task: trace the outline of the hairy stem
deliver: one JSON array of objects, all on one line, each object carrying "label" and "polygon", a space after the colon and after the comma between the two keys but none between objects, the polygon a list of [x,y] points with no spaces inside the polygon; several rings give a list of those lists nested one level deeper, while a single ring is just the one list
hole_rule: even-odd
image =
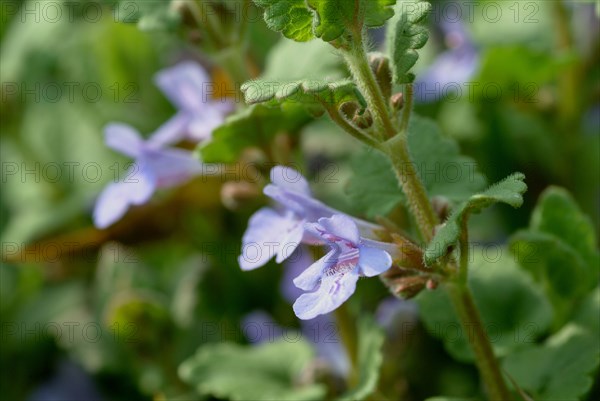
[{"label": "hairy stem", "polygon": [[[388,139],[378,146],[391,160],[399,182],[408,200],[410,210],[416,221],[420,233],[424,241],[428,243],[432,240],[438,220],[422,182],[410,157],[407,139],[409,121],[412,110],[412,102],[413,94],[411,85],[407,85],[405,94],[406,102],[398,130],[394,126],[394,120],[388,102],[384,97],[369,64],[362,36],[354,33],[354,41],[349,49],[344,51],[345,58],[359,88],[364,95],[374,119],[378,140]],[[466,283],[468,271],[468,237],[465,233],[461,239],[461,257],[457,277],[449,284],[451,297],[465,331],[470,334],[469,341],[476,356],[476,361],[480,374],[492,401],[506,401],[512,399],[503,378],[497,361],[469,289]]]},{"label": "hairy stem", "polygon": [[378,132],[379,139],[385,138],[388,139],[395,135],[396,131],[390,118],[390,112],[389,108],[368,61],[367,54],[361,39],[349,50],[344,53],[346,61],[362,93],[365,97],[371,111],[375,124],[381,129]]},{"label": "hairy stem", "polygon": [[427,244],[432,240],[434,233],[434,229],[438,221],[423,185],[409,154],[406,136],[400,135],[385,143],[384,151],[390,159],[395,171],[399,182],[407,198],[410,210],[416,221],[421,236]]},{"label": "hairy stem", "polygon": [[449,285],[449,292],[452,302],[461,322],[464,332],[475,354],[477,366],[488,393],[488,397],[490,401],[508,401],[512,399],[511,395],[506,385],[497,360],[495,356],[490,342],[481,320],[478,309],[474,302],[471,291],[466,284],[454,283]]},{"label": "hairy stem", "polygon": [[371,147],[380,148],[380,143],[375,140],[355,127],[343,117],[335,107],[328,106],[324,105],[329,116],[336,124],[342,128],[348,133],[360,141],[366,144]]},{"label": "hairy stem", "polygon": [[[350,50],[345,52],[346,60],[359,88],[365,97],[370,110],[373,115],[374,121],[380,132],[379,136],[387,139],[394,138],[384,144],[383,151],[389,156],[395,169],[399,183],[408,199],[410,210],[416,219],[419,230],[424,240],[428,242],[432,239],[434,227],[437,223],[437,219],[422,183],[410,158],[405,131],[397,135],[399,130],[394,127],[391,111],[370,67],[365,49],[362,40],[358,40]],[[403,120],[407,126],[411,107],[410,100],[405,106]]]}]

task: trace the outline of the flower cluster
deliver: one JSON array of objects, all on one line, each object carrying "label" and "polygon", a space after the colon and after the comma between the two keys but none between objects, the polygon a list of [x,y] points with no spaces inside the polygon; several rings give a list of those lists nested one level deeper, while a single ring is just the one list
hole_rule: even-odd
[{"label": "flower cluster", "polygon": [[355,290],[358,277],[369,277],[381,274],[392,266],[392,254],[397,253],[395,246],[368,238],[373,237],[378,226],[346,215],[325,205],[312,197],[308,182],[299,172],[290,168],[278,166],[271,170],[271,183],[264,188],[264,193],[276,202],[275,208],[267,207],[259,210],[251,217],[247,230],[242,239],[242,251],[239,257],[239,264],[243,270],[251,270],[262,266],[275,256],[276,263],[281,263],[293,253],[301,243],[312,245],[326,245],[331,249],[324,257],[315,262],[294,279],[295,286],[306,292],[298,297],[293,307],[296,314],[299,318],[306,320],[331,312],[347,300]]},{"label": "flower cluster", "polygon": [[190,151],[170,146],[185,140],[196,143],[210,139],[212,131],[222,123],[232,106],[228,103],[206,99],[206,88],[210,81],[206,72],[194,62],[183,62],[176,66],[159,72],[155,79],[157,85],[177,108],[178,112],[145,141],[134,128],[124,124],[112,123],[105,128],[105,139],[107,146],[134,159],[134,162],[123,180],[109,184],[98,197],[93,214],[95,226],[102,229],[111,225],[120,219],[127,211],[130,206],[146,203],[157,189],[173,187],[182,183],[201,173],[202,169],[201,163]]}]

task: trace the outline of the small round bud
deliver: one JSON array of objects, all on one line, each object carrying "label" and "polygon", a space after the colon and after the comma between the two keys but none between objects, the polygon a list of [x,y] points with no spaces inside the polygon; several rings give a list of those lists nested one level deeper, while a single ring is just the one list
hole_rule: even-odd
[{"label": "small round bud", "polygon": [[426,288],[431,291],[437,289],[439,283],[435,280],[433,279],[429,279],[426,284]]},{"label": "small round bud", "polygon": [[355,115],[352,120],[353,124],[360,128],[365,129],[371,127],[373,124],[373,119],[371,114],[368,110],[364,110],[366,111],[361,115],[357,113]]},{"label": "small round bud", "polygon": [[401,109],[404,105],[404,100],[403,93],[400,93],[402,92],[394,94],[391,98],[391,102],[393,109],[397,111]]},{"label": "small round bud", "polygon": [[260,192],[257,186],[252,183],[244,181],[238,182],[231,181],[224,184],[221,189],[221,199],[224,206],[231,210],[235,210],[252,200],[260,196]]}]

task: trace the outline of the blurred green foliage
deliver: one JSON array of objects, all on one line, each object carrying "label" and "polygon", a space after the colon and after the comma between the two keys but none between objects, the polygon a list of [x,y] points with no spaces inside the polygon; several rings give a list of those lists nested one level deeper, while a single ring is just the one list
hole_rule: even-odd
[{"label": "blurred green foliage", "polygon": [[[249,345],[239,323],[254,310],[266,310],[279,326],[301,328],[280,292],[283,270],[272,265],[250,274],[241,273],[237,263],[240,243],[249,216],[265,200],[257,197],[232,211],[221,203],[222,179],[198,179],[178,189],[162,193],[106,232],[92,229],[90,215],[95,197],[106,184],[124,174],[129,162],[103,145],[102,127],[110,121],[125,121],[149,135],[175,112],[153,83],[153,74],[181,59],[197,59],[221,81],[229,55],[217,52],[221,41],[242,52],[247,77],[269,79],[327,78],[336,81],[349,75],[339,59],[320,40],[302,44],[283,41],[266,24],[289,36],[307,40],[306,21],[299,15],[300,30],[261,16],[263,11],[243,0],[217,1],[215,10],[227,22],[216,42],[191,22],[193,18],[178,1],[116,1],[42,2],[31,0],[0,3],[1,81],[0,157],[2,161],[0,305],[1,320],[0,385],[4,399],[25,399],[54,375],[60,360],[73,360],[90,374],[105,400],[222,399],[356,399],[449,400],[480,399],[482,395],[468,342],[443,292],[423,292],[417,299],[418,317],[408,314],[385,337],[369,316],[390,293],[376,280],[362,281],[347,308],[353,318],[360,368],[350,383],[318,369],[313,346],[304,342]],[[598,229],[600,225],[600,77],[597,20],[587,23],[594,4],[567,1],[497,2],[481,0],[466,25],[481,56],[472,95],[465,89],[459,98],[448,95],[432,103],[415,105],[424,118],[413,118],[408,142],[431,196],[442,196],[454,206],[486,187],[484,177],[495,183],[517,170],[525,173],[528,188],[522,209],[492,208],[471,219],[472,240],[477,242],[470,283],[486,324],[498,338],[493,344],[508,375],[536,400],[597,399],[599,362]],[[237,92],[237,111],[214,134],[214,140],[198,150],[206,161],[256,163],[262,176],[283,156],[303,167],[321,200],[360,217],[406,220],[404,197],[384,159],[352,142],[315,109],[294,103],[281,108],[258,105],[245,108]],[[427,175],[441,163],[473,167],[473,176],[457,183]],[[417,76],[445,46],[430,17],[431,38],[416,65]],[[388,19],[390,1],[377,0],[374,27]],[[323,40],[337,40],[346,29],[342,24],[332,31],[318,31]],[[493,22],[480,11],[493,2],[502,16]],[[243,6],[253,18],[238,32]],[[51,17],[50,4],[62,11],[60,19]],[[500,88],[497,96],[480,88]],[[434,10],[449,2],[433,1]],[[373,38],[373,47],[386,47]],[[448,398],[427,398],[449,393]]]}]

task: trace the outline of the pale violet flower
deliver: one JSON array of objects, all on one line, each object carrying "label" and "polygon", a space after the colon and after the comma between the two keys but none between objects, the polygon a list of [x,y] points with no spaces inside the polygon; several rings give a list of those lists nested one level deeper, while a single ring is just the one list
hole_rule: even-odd
[{"label": "pale violet flower", "polygon": [[191,61],[184,61],[173,67],[158,72],[155,77],[155,83],[178,110],[177,114],[171,118],[156,137],[157,141],[164,143],[175,143],[185,139],[195,142],[200,142],[211,138],[212,131],[223,123],[226,115],[233,109],[230,102],[213,100],[210,96],[214,86],[209,76],[200,65]]},{"label": "pale violet flower", "polygon": [[414,84],[417,100],[421,102],[439,101],[444,95],[450,94],[454,91],[464,91],[463,85],[476,73],[479,66],[479,53],[462,21],[442,21],[440,26],[449,49],[441,53],[429,67],[418,76]]},{"label": "pale violet flower", "polygon": [[[314,222],[323,217],[328,217],[342,213],[313,198],[307,180],[297,171],[291,168],[276,165],[270,172],[271,183],[264,188],[264,193],[278,203],[277,208],[265,207],[256,212],[250,219],[247,229],[242,239],[242,252],[238,259],[240,266],[243,270],[251,270],[261,267],[274,257],[277,263],[281,263],[294,252],[300,243],[317,244],[322,242],[319,237],[315,237],[305,231],[305,223]],[[356,220],[363,231],[372,233],[378,226],[360,220]]]},{"label": "pale violet flower", "polygon": [[305,320],[333,311],[343,303],[354,293],[359,277],[370,277],[378,275],[389,269],[392,264],[393,245],[367,239],[361,237],[356,222],[348,216],[337,214],[329,218],[320,218],[317,223],[306,223],[307,230],[327,244],[331,249],[329,253],[310,266],[294,280],[294,284],[301,289],[308,292],[300,296],[293,305],[294,311],[299,318]]},{"label": "pale violet flower", "polygon": [[131,205],[139,205],[147,202],[157,189],[175,186],[186,181],[202,172],[202,164],[193,156],[192,152],[175,148],[165,148],[161,137],[153,136],[147,140],[143,139],[136,130],[127,125],[114,123],[108,125],[105,130],[106,145],[136,160],[127,172],[123,180],[109,184],[99,196],[96,202],[93,217],[95,227],[102,229],[111,225],[121,218]]}]

